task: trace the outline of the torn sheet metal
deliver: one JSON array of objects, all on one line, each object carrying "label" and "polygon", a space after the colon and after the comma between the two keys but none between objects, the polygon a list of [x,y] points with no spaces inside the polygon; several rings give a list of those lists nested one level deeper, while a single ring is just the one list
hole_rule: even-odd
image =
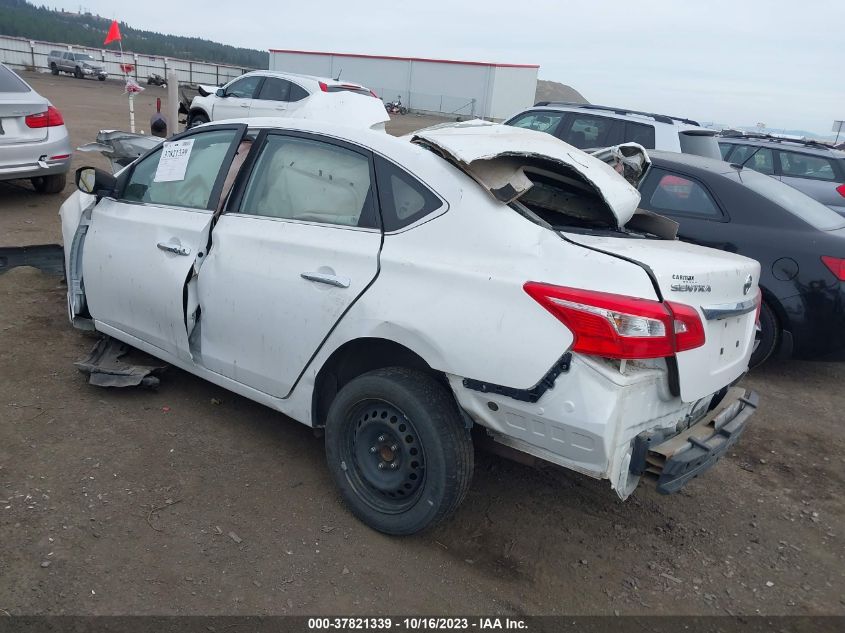
[{"label": "torn sheet metal", "polygon": [[155,374],[160,373],[166,369],[166,364],[149,365],[145,364],[131,364],[120,359],[133,349],[129,346],[111,337],[104,337],[97,342],[86,359],[82,361],[74,363],[81,372],[89,374],[89,383],[96,386],[109,387],[142,386],[152,388],[159,386],[159,379]]},{"label": "torn sheet metal", "polygon": [[0,275],[18,266],[29,266],[40,269],[44,273],[64,276],[64,255],[62,246],[58,244],[46,244],[17,247],[0,247]]},{"label": "torn sheet metal", "polygon": [[99,130],[95,141],[76,148],[82,152],[92,152],[97,151],[103,154],[110,162],[112,172],[116,173],[135,160],[140,156],[161,143],[163,139],[159,137],[145,135],[115,130]]},{"label": "torn sheet metal", "polygon": [[[411,141],[430,148],[449,160],[490,191],[497,200],[509,203],[531,190],[524,170],[539,168],[560,174],[573,176],[572,180],[591,190],[603,200],[611,217],[611,223],[621,228],[632,217],[640,201],[639,193],[630,183],[621,178],[613,168],[600,160],[546,133],[476,120],[442,124],[418,131],[411,136]],[[521,163],[522,167],[514,168],[514,163]],[[507,179],[508,169],[512,178]]]}]

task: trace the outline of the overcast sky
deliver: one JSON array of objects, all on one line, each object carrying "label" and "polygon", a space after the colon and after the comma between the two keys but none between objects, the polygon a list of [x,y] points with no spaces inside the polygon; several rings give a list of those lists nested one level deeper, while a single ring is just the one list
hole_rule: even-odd
[{"label": "overcast sky", "polygon": [[734,125],[752,125],[762,121],[770,128],[804,129],[829,135],[833,119],[845,119],[845,73],[842,66],[845,49],[845,1],[841,0],[638,0],[560,0],[554,3],[525,0],[470,2],[434,0],[313,0],[309,1],[247,0],[228,2],[147,0],[125,4],[107,0],[88,0],[82,3],[59,1],[54,6],[76,11],[80,8],[148,30],[206,38],[228,44],[261,49],[276,48],[540,64],[539,77],[572,85],[591,102],[657,112]]}]

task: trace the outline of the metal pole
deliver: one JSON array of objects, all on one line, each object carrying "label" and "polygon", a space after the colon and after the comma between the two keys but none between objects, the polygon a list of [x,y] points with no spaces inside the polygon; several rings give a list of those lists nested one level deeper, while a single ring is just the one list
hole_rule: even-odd
[{"label": "metal pole", "polygon": [[179,96],[178,76],[175,70],[171,70],[166,76],[167,84],[167,116],[170,134],[172,135],[179,132],[178,110]]}]

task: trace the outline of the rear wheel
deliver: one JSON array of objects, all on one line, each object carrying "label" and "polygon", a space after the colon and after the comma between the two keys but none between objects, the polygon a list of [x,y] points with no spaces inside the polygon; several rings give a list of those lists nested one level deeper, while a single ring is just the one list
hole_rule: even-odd
[{"label": "rear wheel", "polygon": [[209,122],[209,118],[205,114],[201,113],[195,113],[190,116],[188,121],[187,128],[192,128],[198,125],[204,124]]},{"label": "rear wheel", "polygon": [[351,381],[341,389],[329,409],[325,431],[327,460],[330,472],[344,500],[355,516],[372,528],[388,534],[407,535],[426,529],[451,514],[463,500],[471,480],[474,460],[472,441],[451,395],[446,388],[425,372],[402,368],[386,368],[367,373]]},{"label": "rear wheel", "polygon": [[62,192],[66,184],[67,174],[63,173],[64,174],[58,174],[31,178],[31,182],[34,188],[38,193],[49,194],[56,194]]},{"label": "rear wheel", "polygon": [[770,358],[777,348],[780,342],[781,336],[780,326],[774,313],[764,300],[762,304],[760,314],[760,326],[756,336],[755,347],[749,362],[749,365],[752,369],[761,365]]},{"label": "rear wheel", "polygon": [[50,67],[52,75],[56,76],[59,75],[59,70],[56,64],[57,63],[51,63]]},{"label": "rear wheel", "polygon": [[105,75],[100,75],[99,77],[98,75],[98,80],[101,81],[105,81],[106,77]]}]

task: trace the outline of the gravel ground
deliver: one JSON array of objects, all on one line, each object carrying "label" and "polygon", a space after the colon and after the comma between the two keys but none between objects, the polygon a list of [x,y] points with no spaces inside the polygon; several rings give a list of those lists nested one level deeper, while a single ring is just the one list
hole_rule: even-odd
[{"label": "gravel ground", "polygon": [[[159,391],[101,389],[90,386],[71,363],[85,356],[95,339],[67,324],[63,283],[34,269],[19,268],[0,276],[0,601],[0,610],[15,614],[397,614],[401,613],[602,614],[845,614],[845,427],[843,423],[845,366],[831,363],[772,363],[745,380],[761,394],[761,409],[733,453],[679,494],[665,498],[644,485],[626,502],[619,502],[607,484],[556,467],[532,468],[481,452],[468,499],[451,521],[423,535],[403,539],[385,537],[359,524],[341,505],[325,469],[322,443],[307,427],[173,368],[165,374]],[[126,106],[120,83],[26,74],[26,78],[62,111],[76,146],[92,139],[99,128],[127,128]],[[65,195],[37,196],[26,183],[0,183],[0,246],[60,242],[57,208]],[[151,87],[135,102],[142,129],[163,90]],[[391,122],[392,133],[404,133],[433,121],[410,115]],[[98,157],[76,155],[73,163],[105,165]]]}]

